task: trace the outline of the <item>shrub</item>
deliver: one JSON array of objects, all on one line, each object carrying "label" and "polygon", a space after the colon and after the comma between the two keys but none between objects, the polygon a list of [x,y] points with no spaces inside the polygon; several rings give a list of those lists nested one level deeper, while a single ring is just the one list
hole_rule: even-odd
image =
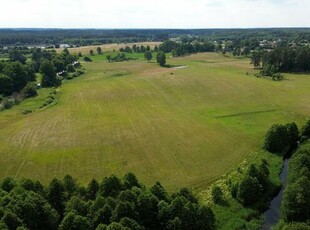
[{"label": "shrub", "polygon": [[67,65],[67,71],[70,72],[75,72],[75,69],[73,65],[72,64],[68,64],[70,65]]},{"label": "shrub", "polygon": [[307,120],[306,124],[303,126],[302,131],[302,135],[308,137],[310,137],[310,120]]},{"label": "shrub", "polygon": [[267,64],[263,66],[263,70],[261,72],[263,76],[268,76],[272,77],[274,75],[278,72],[278,69],[273,65]]},{"label": "shrub", "polygon": [[310,230],[310,226],[305,223],[301,223],[295,222],[296,223],[291,223],[287,225],[286,225],[281,229],[284,230]]},{"label": "shrub", "polygon": [[4,109],[9,109],[14,106],[15,103],[14,99],[11,98],[7,98],[2,101],[2,105]]},{"label": "shrub", "polygon": [[73,79],[73,75],[71,74],[69,74],[66,79],[68,80],[72,80]]},{"label": "shrub", "polygon": [[54,100],[50,98],[47,98],[46,102],[47,104],[51,104]]},{"label": "shrub", "polygon": [[280,81],[284,79],[283,75],[279,73],[274,74],[272,75],[272,79],[275,81]]},{"label": "shrub", "polygon": [[85,72],[85,71],[80,69],[76,71],[78,72],[77,73],[80,75],[84,74]]},{"label": "shrub", "polygon": [[36,84],[33,82],[28,82],[26,86],[22,89],[22,94],[25,95],[23,96],[27,98],[36,96],[37,94]]},{"label": "shrub", "polygon": [[289,135],[287,130],[285,126],[277,124],[275,124],[268,130],[265,136],[265,139],[263,147],[266,150],[273,153],[283,153],[284,150],[290,145],[289,140]]},{"label": "shrub", "polygon": [[82,59],[86,62],[92,62],[92,59],[86,56]]},{"label": "shrub", "polygon": [[24,115],[32,113],[32,110],[25,110],[21,113]]},{"label": "shrub", "polygon": [[253,204],[261,197],[262,193],[262,187],[257,179],[257,178],[252,177],[247,175],[240,183],[237,193],[237,198],[243,205],[248,206],[252,205]]},{"label": "shrub", "polygon": [[213,202],[216,204],[220,204],[223,200],[223,194],[222,189],[218,186],[214,186],[212,189],[211,193]]},{"label": "shrub", "polygon": [[282,214],[283,219],[287,222],[291,222],[295,221],[299,222],[303,222],[309,219],[310,211],[310,182],[308,177],[302,176],[295,183],[288,185],[284,192],[283,197],[281,208]]}]

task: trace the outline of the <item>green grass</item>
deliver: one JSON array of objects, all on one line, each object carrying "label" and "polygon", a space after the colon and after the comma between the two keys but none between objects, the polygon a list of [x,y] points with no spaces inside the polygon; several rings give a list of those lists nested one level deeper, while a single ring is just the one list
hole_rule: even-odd
[{"label": "green grass", "polygon": [[[283,164],[283,160],[281,156],[273,154],[261,150],[257,152],[252,154],[240,164],[236,170],[223,176],[223,177],[215,182],[214,185],[220,186],[224,194],[223,196],[224,204],[217,205],[213,203],[211,193],[211,188],[205,190],[199,193],[198,195],[201,201],[211,207],[215,214],[216,218],[216,225],[218,230],[245,229],[253,230],[256,229],[261,229],[261,227],[264,222],[264,217],[262,213],[258,210],[253,207],[243,207],[236,199],[232,198],[230,190],[228,186],[229,182],[235,183],[240,180],[244,174],[247,170],[250,164],[255,163],[253,164],[259,165],[263,159],[267,160],[270,173],[270,180],[274,187],[274,191],[269,190],[268,197],[278,190],[281,185],[281,182],[279,177]],[[267,205],[262,203],[260,205]]]},{"label": "green grass", "polygon": [[[50,89],[42,90],[37,98],[27,100],[7,111],[0,113],[0,176],[29,177],[47,182],[52,178],[70,174],[78,178],[84,184],[94,177],[100,179],[111,174],[122,175],[130,171],[135,173],[143,183],[150,185],[158,180],[171,191],[186,186],[201,190],[226,173],[234,170],[244,159],[253,155],[260,147],[266,130],[274,123],[296,122],[301,125],[310,113],[310,79],[309,75],[285,75],[287,80],[279,82],[247,76],[245,72],[254,73],[247,59],[237,59],[217,54],[199,54],[176,59],[168,58],[167,63],[173,65],[189,65],[185,69],[162,68],[153,62],[149,63],[141,59],[134,61],[115,63],[106,63],[104,56],[94,55],[92,63],[83,63],[87,73],[70,81],[65,81],[60,91],[57,103],[42,110],[36,109],[45,101]],[[20,115],[26,109],[37,110],[29,115]]]}]

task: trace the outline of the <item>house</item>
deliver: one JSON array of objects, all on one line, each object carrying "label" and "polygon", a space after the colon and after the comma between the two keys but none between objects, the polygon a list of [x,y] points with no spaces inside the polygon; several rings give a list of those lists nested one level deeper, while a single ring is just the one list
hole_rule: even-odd
[{"label": "house", "polygon": [[60,44],[59,47],[62,48],[69,48],[70,47],[69,44]]}]

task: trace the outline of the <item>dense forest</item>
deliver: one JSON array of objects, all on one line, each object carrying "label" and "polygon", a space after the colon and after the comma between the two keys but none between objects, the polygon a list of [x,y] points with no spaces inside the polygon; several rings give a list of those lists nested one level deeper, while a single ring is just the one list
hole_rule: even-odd
[{"label": "dense forest", "polygon": [[75,179],[68,175],[61,180],[53,179],[48,186],[44,186],[38,181],[33,181],[29,179],[15,180],[9,177],[3,179],[0,184],[0,229],[5,230],[23,230],[27,229],[36,230],[40,230],[44,229],[49,230],[57,229],[64,230],[89,230],[93,229],[100,230],[128,230],[133,229],[137,230],[150,229],[158,230],[163,229],[182,229],[186,230],[191,229],[203,229],[210,230],[215,228],[215,218],[211,209],[198,203],[197,198],[186,188],[181,189],[179,192],[169,195],[158,181],[151,188],[147,188],[139,182],[133,173],[128,173],[121,179],[113,175],[105,178],[100,183],[94,179],[85,187],[77,183]]},{"label": "dense forest", "polygon": [[289,42],[293,41],[297,42],[306,40],[310,41],[310,30],[306,28],[281,28],[277,29],[0,29],[0,46],[12,46],[35,45],[58,45],[63,43],[80,46],[123,42],[127,43],[131,42],[152,41],[163,41],[170,38],[186,36],[195,37],[208,40],[230,40],[235,41],[248,39],[271,40],[276,40],[281,39]]}]

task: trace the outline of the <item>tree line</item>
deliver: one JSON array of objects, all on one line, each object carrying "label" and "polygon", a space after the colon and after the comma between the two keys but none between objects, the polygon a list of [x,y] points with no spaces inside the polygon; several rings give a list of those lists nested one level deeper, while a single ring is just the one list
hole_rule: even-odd
[{"label": "tree line", "polygon": [[310,139],[310,120],[308,120],[302,129],[301,135],[302,135],[301,141],[303,144],[299,148],[297,152],[295,152],[290,160],[289,165],[287,184],[283,194],[283,199],[281,205],[281,220],[276,229],[295,230],[306,230],[310,229],[310,145],[308,139]]},{"label": "tree line", "polygon": [[35,230],[40,230],[44,229],[49,230],[57,229],[62,230],[102,230],[106,229],[111,230],[121,230],[174,229],[191,229],[215,229],[215,218],[211,209],[206,206],[199,204],[198,200],[188,189],[184,188],[177,192],[169,195],[160,183],[156,182],[152,187],[148,188],[139,182],[133,173],[128,173],[121,179],[113,175],[105,178],[100,182],[94,179],[90,181],[86,187],[77,183],[76,179],[68,175],[61,180],[57,179],[53,179],[48,186],[44,186],[38,181],[33,181],[29,179],[16,180],[9,177],[3,179],[0,184],[0,228],[4,230],[24,230],[28,229]]},{"label": "tree line", "polygon": [[215,50],[215,45],[211,42],[205,42],[201,43],[196,41],[192,42],[191,40],[183,40],[183,42],[177,42],[169,40],[165,41],[159,45],[159,51],[166,52],[164,53],[169,53],[171,52],[174,57],[182,56],[188,54],[200,52],[214,52]]},{"label": "tree line", "polygon": [[287,187],[285,188],[281,205],[281,220],[276,229],[297,230],[310,229],[310,150],[309,142],[310,136],[310,120],[308,120],[299,132],[297,125],[294,123],[290,123],[285,125],[277,124],[272,126],[268,131],[265,137],[264,147],[267,151],[285,156],[285,155],[290,147],[297,147],[297,142],[304,143],[293,155],[289,163],[289,170]]},{"label": "tree line", "polygon": [[279,72],[310,72],[310,47],[297,47],[297,48],[286,46],[284,47],[279,47],[273,50],[269,51],[257,51],[253,52],[251,60],[251,64],[253,64],[254,68],[262,69],[261,74],[267,76],[271,76]]},{"label": "tree line", "polygon": [[269,29],[122,29],[118,30],[108,29],[103,30],[93,29],[0,29],[0,46],[13,45],[49,45],[47,44],[57,45],[64,43],[81,46],[90,45],[95,45],[111,43],[130,43],[146,41],[163,41],[171,38],[188,36],[203,39],[222,41],[228,40],[237,42],[241,40],[250,39],[260,39],[273,40],[280,39],[290,41],[297,41],[310,40],[310,33],[308,28],[273,28]]}]

